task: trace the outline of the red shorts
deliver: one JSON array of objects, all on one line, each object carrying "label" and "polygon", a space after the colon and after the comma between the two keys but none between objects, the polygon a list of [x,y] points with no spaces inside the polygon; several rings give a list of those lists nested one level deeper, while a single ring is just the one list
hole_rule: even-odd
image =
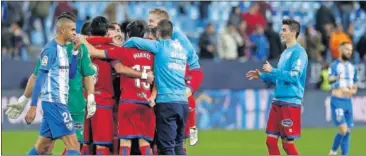
[{"label": "red shorts", "polygon": [[277,105],[272,103],[267,124],[266,132],[267,134],[271,134],[279,136],[281,136],[281,138],[293,139],[298,138],[301,136],[301,107],[297,107],[289,105]]},{"label": "red shorts", "polygon": [[189,129],[194,126],[195,126],[195,114],[196,104],[194,96],[191,96],[188,98],[189,110],[187,118],[187,123],[186,121],[184,136],[186,139],[189,138],[190,133]]},{"label": "red shorts", "polygon": [[148,141],[153,141],[154,135],[155,134],[156,120],[155,114],[153,109],[147,105],[130,103],[122,103],[124,104],[119,104],[118,115],[118,137],[121,139],[130,139],[139,138],[144,139]]},{"label": "red shorts", "polygon": [[[114,124],[113,119],[113,112],[112,107],[103,106],[97,105],[97,109],[95,114],[89,119],[85,120],[84,125],[84,142],[86,143],[90,143],[90,136],[92,137],[93,143],[93,144],[100,145],[111,145],[113,142],[114,133],[113,124]],[[92,135],[89,134],[92,133]]]}]

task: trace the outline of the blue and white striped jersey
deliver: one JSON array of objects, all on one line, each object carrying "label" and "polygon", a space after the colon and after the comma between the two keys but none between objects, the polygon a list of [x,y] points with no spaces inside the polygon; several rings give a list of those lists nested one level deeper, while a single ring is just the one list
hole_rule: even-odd
[{"label": "blue and white striped jersey", "polygon": [[355,66],[350,62],[349,61],[345,62],[341,62],[341,60],[337,59],[332,62],[329,68],[328,73],[330,77],[336,77],[340,76],[340,79],[335,82],[331,85],[332,89],[339,88],[350,88],[356,83],[359,81],[357,70],[356,66]]},{"label": "blue and white striped jersey", "polygon": [[41,60],[40,70],[46,71],[47,75],[45,78],[45,82],[42,87],[41,92],[41,97],[42,101],[57,103],[67,104],[68,99],[69,83],[69,62],[67,54],[66,47],[58,44],[55,40],[48,42],[42,51],[40,56]]}]

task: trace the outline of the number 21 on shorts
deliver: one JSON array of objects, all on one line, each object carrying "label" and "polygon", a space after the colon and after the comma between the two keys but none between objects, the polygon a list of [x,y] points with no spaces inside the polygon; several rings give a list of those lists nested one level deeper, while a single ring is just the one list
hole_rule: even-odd
[{"label": "number 21 on shorts", "polygon": [[63,112],[62,114],[64,123],[67,123],[72,122],[72,118],[70,113],[66,112]]}]

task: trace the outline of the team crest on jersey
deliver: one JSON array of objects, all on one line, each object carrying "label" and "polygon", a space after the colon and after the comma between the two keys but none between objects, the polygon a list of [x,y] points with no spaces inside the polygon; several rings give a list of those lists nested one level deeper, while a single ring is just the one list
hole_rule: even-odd
[{"label": "team crest on jersey", "polygon": [[293,125],[293,121],[290,119],[285,119],[281,121],[281,125],[284,127],[291,127]]},{"label": "team crest on jersey", "polygon": [[47,56],[43,56],[42,60],[41,61],[41,65],[43,66],[47,66],[48,62],[48,57]]},{"label": "team crest on jersey", "polygon": [[66,127],[71,131],[73,128],[73,124],[74,123],[70,122],[66,124]]}]

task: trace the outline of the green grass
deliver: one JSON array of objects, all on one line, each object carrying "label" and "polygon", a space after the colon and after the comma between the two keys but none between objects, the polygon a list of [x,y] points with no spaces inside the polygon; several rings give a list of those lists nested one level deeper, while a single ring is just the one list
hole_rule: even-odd
[{"label": "green grass", "polygon": [[[260,130],[252,131],[238,131],[216,130],[205,130],[199,131],[199,142],[196,146],[188,147],[188,154],[205,154],[209,155],[230,154],[244,154],[251,155],[256,154],[267,155],[267,150],[265,144],[265,136],[264,131]],[[303,129],[302,137],[295,142],[301,154],[319,154],[324,155],[328,154],[336,129],[334,128],[322,128],[320,129],[313,128],[309,129]],[[38,133],[33,131],[9,131],[5,132],[2,132],[2,154],[26,154],[27,152],[34,143]],[[351,144],[350,155],[366,155],[366,148],[365,144],[366,136],[366,128],[355,128],[351,134]],[[60,154],[63,149],[63,145],[61,141],[57,141],[56,145],[53,151],[54,154]],[[280,149],[281,145],[279,145]]]}]

